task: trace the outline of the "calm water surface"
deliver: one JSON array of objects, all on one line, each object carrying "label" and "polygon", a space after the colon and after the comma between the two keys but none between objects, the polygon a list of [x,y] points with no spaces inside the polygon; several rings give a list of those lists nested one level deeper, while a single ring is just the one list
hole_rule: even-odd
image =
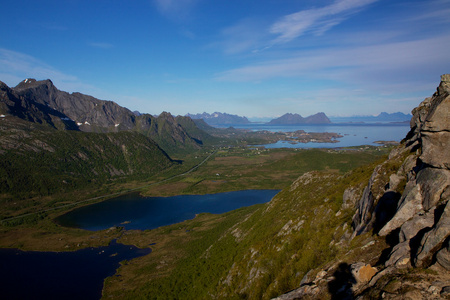
[{"label": "calm water surface", "polygon": [[0,299],[82,299],[86,300],[95,299],[100,299],[104,279],[115,274],[116,270],[119,266],[120,261],[132,259],[150,253],[151,249],[144,249],[112,242],[108,247],[88,248],[73,252],[46,252],[22,251],[15,249],[0,249]]},{"label": "calm water surface", "polygon": [[[0,299],[100,299],[104,279],[115,274],[116,270],[119,266],[120,261],[132,259],[150,253],[151,249],[142,249],[117,243],[113,241],[108,247],[88,248],[73,252],[26,252],[15,249],[0,249]],[[128,229],[149,229],[171,224],[194,218],[196,214],[204,212],[215,213],[222,213],[242,207],[270,201],[279,190],[249,190],[244,191],[205,195],[188,195],[172,197],[141,197],[137,194],[130,194],[77,209],[59,218],[58,222],[66,226],[73,226],[91,230],[100,230],[115,226],[122,226]]]},{"label": "calm water surface", "polygon": [[399,142],[406,136],[410,129],[409,124],[403,123],[385,123],[345,124],[334,123],[330,124],[320,124],[314,125],[310,124],[298,125],[267,125],[261,124],[235,125],[232,127],[246,129],[256,131],[265,130],[275,132],[291,132],[299,130],[303,130],[307,132],[335,132],[344,136],[341,138],[337,139],[338,143],[302,143],[292,144],[287,141],[279,141],[278,143],[263,145],[267,148],[326,148],[347,147],[365,145],[380,145],[373,142],[376,141],[395,141]]},{"label": "calm water surface", "polygon": [[121,226],[127,229],[151,229],[184,221],[184,220],[193,219],[195,215],[203,212],[218,214],[226,212],[243,207],[270,201],[280,190],[246,190],[242,191],[202,195],[183,195],[171,197],[141,197],[137,194],[130,194],[77,209],[62,216],[56,220],[59,224],[69,227],[76,227],[88,230],[100,230],[109,228],[115,226]]}]

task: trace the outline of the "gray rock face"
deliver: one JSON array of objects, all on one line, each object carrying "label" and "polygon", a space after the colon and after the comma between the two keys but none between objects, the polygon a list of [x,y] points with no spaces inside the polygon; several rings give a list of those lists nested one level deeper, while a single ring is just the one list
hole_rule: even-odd
[{"label": "gray rock face", "polygon": [[[411,121],[411,130],[404,142],[404,146],[391,152],[388,162],[392,163],[402,158],[403,164],[396,172],[386,177],[388,163],[381,165],[376,168],[362,197],[356,205],[357,210],[353,218],[353,226],[356,235],[380,226],[379,236],[398,235],[398,244],[394,245],[385,265],[399,267],[411,265],[421,267],[426,267],[436,261],[449,270],[449,261],[448,242],[450,235],[450,209],[448,203],[450,196],[450,75],[442,75],[439,87],[433,97],[427,98],[413,111],[413,117]],[[383,207],[383,198],[391,191],[401,192],[401,196],[393,209],[392,215],[383,219],[378,212],[387,210]],[[384,186],[384,194],[375,192]],[[407,181],[402,192],[402,184]]]},{"label": "gray rock face", "polygon": [[[318,273],[325,275],[314,281],[305,279],[299,288],[275,299],[322,299],[324,287],[320,283],[326,281],[331,299],[448,299],[450,292],[448,284],[450,277],[450,172],[449,164],[450,156],[450,114],[449,109],[450,75],[442,75],[442,81],[433,97],[425,99],[413,112],[410,131],[402,144],[391,152],[387,160],[375,168],[370,179],[361,196],[354,205],[355,213],[352,219],[353,236],[372,231],[386,237],[385,242],[391,246],[378,257],[377,269],[360,262],[352,264],[339,270],[336,260],[330,269]],[[352,207],[354,198],[358,196],[352,188],[348,188],[343,195],[343,209]],[[411,280],[405,279],[406,269],[415,267],[426,268],[430,267],[437,275],[428,275],[418,269],[417,276],[411,275]],[[339,281],[349,272],[353,280]],[[369,249],[363,246],[362,250],[375,254],[376,248]],[[384,269],[379,270],[380,263],[384,263]],[[371,293],[375,290],[382,293]]]},{"label": "gray rock face", "polygon": [[20,95],[10,88],[7,85],[0,81],[0,113],[2,114],[15,116],[28,121],[41,124],[46,124],[54,128],[70,130],[78,130],[77,125],[66,115],[48,106],[32,100],[21,99]]},{"label": "gray rock face", "polygon": [[425,234],[421,240],[420,245],[415,258],[415,265],[421,267],[425,267],[431,264],[433,256],[444,247],[446,241],[450,236],[450,202],[447,201],[443,212],[440,216],[438,220],[431,230]]},{"label": "gray rock face", "polygon": [[13,90],[23,99],[31,100],[37,103],[47,106],[64,114],[77,123],[82,131],[116,131],[115,128],[121,126],[123,129],[128,130],[134,127],[133,120],[134,114],[127,109],[111,101],[100,100],[93,97],[79,93],[68,93],[57,89],[50,80],[37,81],[33,79],[26,79],[17,85]]},{"label": "gray rock face", "polygon": [[404,268],[409,267],[411,266],[410,259],[411,254],[410,256],[411,249],[409,245],[409,241],[404,241],[404,242],[397,244],[392,250],[386,263],[386,266],[394,266],[398,268]]},{"label": "gray rock face", "polygon": [[423,200],[422,204],[424,209],[427,211],[438,204],[440,200],[446,200],[440,197],[443,195],[445,189],[450,185],[450,171],[446,169],[427,168],[420,171],[417,176],[417,184],[421,186],[422,196]]},{"label": "gray rock face", "polygon": [[447,242],[447,247],[444,248],[439,251],[436,256],[437,262],[443,267],[448,270],[450,270],[450,256],[449,245]]},{"label": "gray rock face", "polygon": [[423,151],[420,159],[427,164],[439,168],[450,169],[450,103],[450,76],[447,74],[441,76],[441,82],[436,93],[434,94],[426,111],[426,116],[421,129],[421,134]]},{"label": "gray rock face", "polygon": [[93,97],[79,93],[68,93],[57,89],[50,80],[37,81],[33,79],[26,79],[13,88],[9,88],[6,84],[0,82],[0,113],[7,113],[25,120],[40,123],[46,123],[58,129],[64,129],[79,130],[89,132],[104,132],[137,131],[149,137],[159,144],[166,152],[173,152],[179,149],[199,149],[205,139],[210,138],[209,134],[199,129],[190,118],[179,116],[175,118],[168,113],[162,113],[158,118],[148,114],[136,114],[112,101],[99,100]]}]

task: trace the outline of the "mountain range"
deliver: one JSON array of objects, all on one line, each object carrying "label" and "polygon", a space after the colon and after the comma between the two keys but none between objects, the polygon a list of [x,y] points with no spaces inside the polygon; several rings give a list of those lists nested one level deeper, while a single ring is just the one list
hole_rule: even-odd
[{"label": "mountain range", "polygon": [[382,112],[376,116],[370,116],[358,115],[342,117],[338,116],[331,116],[329,117],[322,112],[307,117],[303,117],[296,113],[287,113],[280,117],[271,119],[266,117],[264,118],[253,118],[249,119],[238,115],[216,112],[212,114],[206,113],[205,112],[201,114],[189,114],[185,115],[188,116],[195,120],[203,119],[208,125],[242,125],[256,123],[263,123],[267,125],[285,125],[308,124],[318,124],[341,123],[405,123],[411,121],[412,115],[399,112],[392,113]]},{"label": "mountain range", "polygon": [[[268,203],[241,209],[221,215],[200,214],[193,221],[154,230],[120,232],[116,227],[94,235],[95,239],[116,232],[120,242],[130,242],[140,247],[153,247],[153,254],[124,262],[113,276],[104,281],[103,297],[132,299],[150,297],[194,299],[274,299],[448,299],[450,295],[450,159],[448,153],[450,138],[450,75],[443,75],[437,91],[414,109],[410,123],[411,129],[399,146],[393,148],[389,155],[378,162],[342,173],[333,168],[305,171]],[[9,207],[9,212],[24,209],[53,208],[58,202],[67,204],[67,197],[48,199],[44,196],[70,190],[83,194],[81,187],[96,184],[102,188],[108,183],[116,184],[124,175],[147,181],[150,176],[175,164],[152,138],[167,139],[165,146],[194,140],[199,146],[209,138],[189,117],[174,117],[167,112],[155,117],[144,115],[144,121],[134,114],[112,102],[99,100],[82,94],[74,95],[57,90],[50,81],[25,81],[21,87],[11,88],[0,82],[0,184],[2,207]],[[74,243],[81,234],[78,230],[62,236],[62,229],[45,219],[46,212],[27,220],[31,223],[9,223],[16,228],[2,229],[11,247],[18,247],[15,240],[31,229],[21,225],[37,226],[26,239],[40,239],[80,247],[90,246]],[[340,165],[347,165],[350,157],[340,151],[325,151],[329,158]],[[301,151],[302,161],[321,158],[310,151]],[[22,199],[33,196],[31,204],[23,204]],[[0,218],[4,220],[8,216],[3,209]],[[48,201],[44,207],[40,201]]]},{"label": "mountain range", "polygon": [[302,117],[301,115],[294,113],[295,114],[289,113],[287,113],[282,116],[278,118],[274,119],[267,123],[269,125],[286,125],[309,124],[327,124],[331,123],[331,122],[327,116],[322,112],[316,114],[308,116],[309,117]]},{"label": "mountain range", "polygon": [[400,112],[392,113],[382,112],[376,116],[356,116],[340,117],[334,116],[330,118],[333,123],[366,123],[387,122],[409,122],[413,116],[410,114],[405,114]]},{"label": "mountain range", "polygon": [[147,114],[137,114],[111,101],[100,100],[91,96],[78,93],[69,93],[58,90],[50,80],[38,81],[34,79],[25,79],[14,88],[10,88],[4,83],[0,82],[1,95],[0,100],[0,114],[15,116],[24,120],[46,125],[59,130],[73,130],[102,133],[128,131],[135,131],[141,133],[155,141],[163,150],[170,154],[174,154],[191,150],[198,150],[205,142],[214,138],[199,129],[189,117],[179,116],[174,117],[170,113],[164,112],[157,117]]},{"label": "mountain range", "polygon": [[[211,114],[205,112],[201,114],[187,114],[187,116],[195,120],[199,119],[203,119],[208,125],[236,125],[251,124],[247,117],[230,114],[225,113],[215,112]],[[286,125],[309,124],[327,124],[331,122],[326,115],[322,112],[306,117],[303,117],[298,114],[287,113],[280,117],[273,119],[265,124],[268,125]]]},{"label": "mountain range", "polygon": [[191,118],[194,119],[203,119],[207,124],[212,125],[220,125],[229,124],[227,125],[236,124],[247,124],[251,122],[244,116],[245,117],[243,117],[236,115],[229,114],[225,113],[215,112],[211,114],[205,112],[201,114],[189,114],[189,112],[186,116]]},{"label": "mountain range", "polygon": [[[410,125],[411,129],[403,141],[379,161],[342,173],[332,168],[303,173],[266,204],[241,209],[220,216],[202,215],[192,221],[154,231],[145,238],[140,233],[133,239],[126,239],[146,247],[150,241],[156,241],[155,251],[146,257],[122,266],[117,275],[105,281],[105,289],[102,295],[106,298],[142,298],[157,295],[165,299],[177,298],[190,299],[262,299],[284,300],[305,299],[392,299],[450,299],[450,172],[450,121],[448,114],[450,107],[450,75],[444,75],[434,96],[427,98],[414,110]],[[339,158],[337,151],[327,151],[331,161],[346,165],[359,150],[354,149],[346,153],[347,159]],[[216,226],[212,225],[212,218],[216,218]],[[312,159],[305,156],[302,162]],[[297,155],[308,154],[307,150]],[[175,239],[170,244],[170,235]]]}]

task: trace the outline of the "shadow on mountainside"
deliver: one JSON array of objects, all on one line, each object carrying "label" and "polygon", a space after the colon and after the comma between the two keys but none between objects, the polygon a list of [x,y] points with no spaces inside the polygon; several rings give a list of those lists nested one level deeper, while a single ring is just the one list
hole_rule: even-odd
[{"label": "shadow on mountainside", "polygon": [[351,272],[351,268],[349,264],[345,263],[341,263],[338,268],[333,274],[334,279],[328,283],[328,290],[331,295],[331,300],[349,300],[354,299],[352,292],[352,285],[356,284],[356,280]]}]

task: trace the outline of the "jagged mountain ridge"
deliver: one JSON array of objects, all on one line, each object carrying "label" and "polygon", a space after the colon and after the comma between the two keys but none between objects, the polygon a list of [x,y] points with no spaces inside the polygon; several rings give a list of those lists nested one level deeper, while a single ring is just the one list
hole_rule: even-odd
[{"label": "jagged mountain ridge", "polygon": [[215,112],[211,114],[205,112],[201,114],[189,114],[185,115],[193,119],[203,119],[206,123],[210,125],[241,124],[249,124],[250,122],[244,115],[243,117],[236,115],[218,112]]},{"label": "jagged mountain ridge", "polygon": [[[165,112],[156,117],[149,114],[136,114],[112,101],[100,100],[91,96],[78,93],[68,93],[57,89],[50,80],[38,81],[34,79],[25,79],[13,88],[8,88],[3,82],[2,87],[4,98],[2,102],[5,107],[4,113],[14,115],[32,121],[49,124],[56,128],[79,130],[87,132],[103,132],[136,131],[142,133],[156,141],[168,153],[175,153],[200,149],[205,140],[213,139],[208,134],[199,130],[192,121],[185,120],[182,116],[174,117],[169,113]],[[36,107],[39,112],[40,118],[31,118],[10,108],[6,109],[7,104],[5,104],[7,100],[16,103],[22,102],[23,111],[29,109],[26,107]],[[182,122],[187,128],[183,127],[178,121]],[[52,116],[47,116],[50,111]],[[54,125],[62,123],[64,125]]]},{"label": "jagged mountain ridge", "polygon": [[90,96],[79,93],[74,93],[70,94],[66,92],[58,90],[53,84],[51,80],[36,81],[35,79],[26,79],[13,88],[20,98],[33,101],[47,106],[64,114],[76,123],[82,131],[104,132],[117,131],[112,129],[121,126],[117,129],[129,130],[134,127],[133,120],[130,116],[134,114],[127,109],[111,101],[100,100]]},{"label": "jagged mountain ridge", "polygon": [[301,115],[297,114],[287,113],[282,116],[278,118],[273,119],[269,122],[266,124],[271,125],[286,125],[309,124],[327,124],[331,123],[331,122],[327,116],[323,112],[319,112],[319,113],[306,117],[302,117]]},{"label": "jagged mountain ridge", "polygon": [[41,104],[34,101],[30,101],[26,99],[20,99],[20,97],[14,90],[10,89],[7,85],[0,81],[0,113],[3,115],[11,115],[16,116],[24,120],[41,124],[46,124],[56,129],[61,129],[78,130],[78,126],[72,120],[62,113],[46,105]]}]

